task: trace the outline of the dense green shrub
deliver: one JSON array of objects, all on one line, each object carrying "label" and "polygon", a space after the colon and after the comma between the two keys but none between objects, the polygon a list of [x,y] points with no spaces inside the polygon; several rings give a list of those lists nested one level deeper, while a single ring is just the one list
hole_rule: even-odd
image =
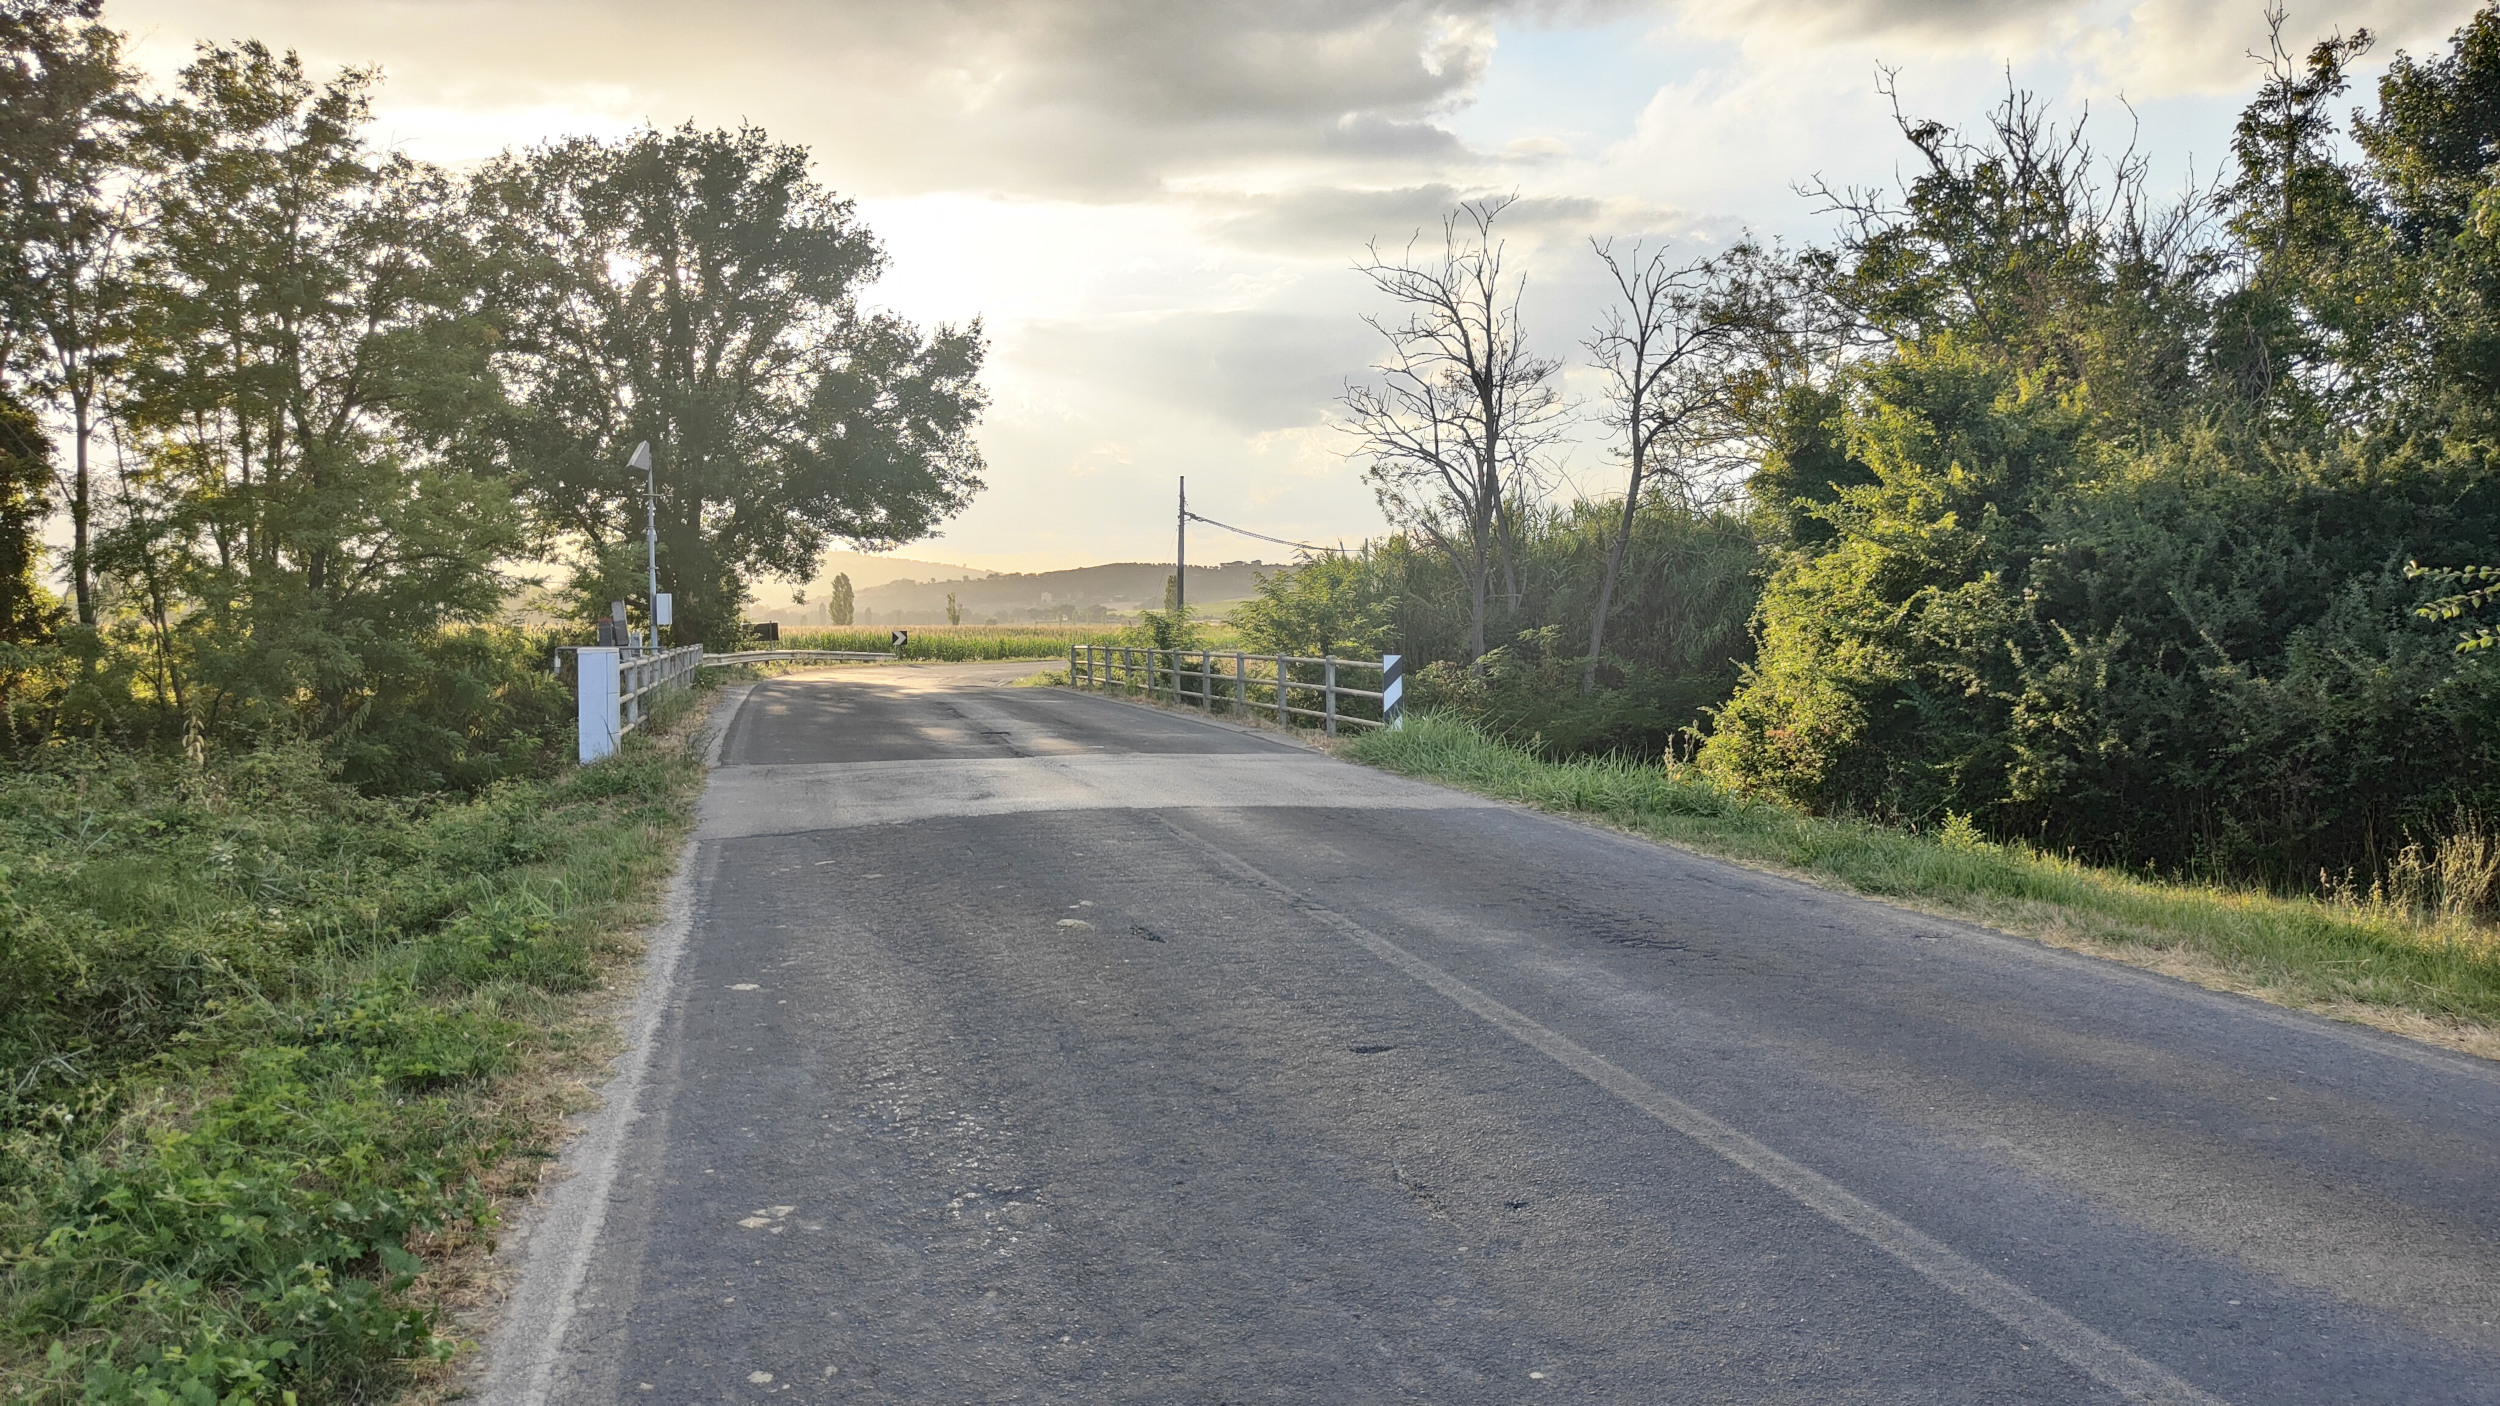
[{"label": "dense green shrub", "polygon": [[2321,46],[2305,70],[2275,74],[2242,123],[2224,237],[2200,243],[2194,219],[2163,220],[2138,183],[2097,192],[2073,145],[2018,97],[1978,142],[1932,124],[1904,124],[1927,164],[1894,204],[1864,206],[1836,245],[1810,257],[1829,325],[1853,326],[1866,353],[1771,399],[1755,492],[1774,563],[1757,616],[1760,652],[1717,720],[1706,763],[1730,784],[1815,809],[1924,823],[1963,813],[1989,831],[2103,859],[2292,883],[2383,871],[2416,839],[2470,830],[2500,806],[2500,678],[2412,612],[2427,591],[2404,567],[2500,560],[2500,493],[2479,371],[2500,249],[2477,222],[2458,160],[2500,137],[2500,6],[2469,23],[2444,59],[2396,62],[2351,161],[2331,140],[2346,47]]},{"label": "dense green shrub", "polygon": [[1587,634],[1613,518],[1595,505],[1521,514],[1521,539],[1507,576],[1519,589],[1496,596],[1487,630],[1491,646],[1480,670],[1469,668],[1464,583],[1447,560],[1396,535],[1343,556],[1323,556],[1266,577],[1236,618],[1251,648],[1304,654],[1401,652],[1414,672],[1413,706],[1459,715],[1549,755],[1612,754],[1654,758],[1693,744],[1707,725],[1707,710],[1725,698],[1753,644],[1746,625],[1756,597],[1758,550],[1750,522],[1734,515],[1697,515],[1654,497],[1635,515],[1594,693],[1580,690]]},{"label": "dense green shrub", "polygon": [[1720,716],[1711,765],[1737,783],[1815,808],[1926,820],[1953,811],[1980,815],[1992,829],[2103,857],[2313,880],[2320,867],[2372,866],[2405,836],[2500,803],[2492,746],[2500,734],[2500,678],[2409,613],[2420,593],[2401,570],[2411,556],[2479,560],[2500,546],[2500,486],[2476,458],[2251,455],[2208,433],[2137,456],[2084,461],[2074,443],[2079,406],[2028,394],[2021,378],[1958,352],[1906,352],[1867,379],[1843,417],[1849,441],[1876,481],[1848,486],[1814,511],[1830,538],[1785,554],[1763,598],[1761,656]]},{"label": "dense green shrub", "polygon": [[485,1091],[522,1051],[545,1047],[551,996],[589,986],[615,904],[665,864],[695,768],[680,752],[636,742],[619,759],[545,780],[503,780],[468,798],[375,798],[342,779],[321,747],[301,740],[236,751],[137,752],[81,743],[44,748],[0,776],[0,1391],[105,1401],[337,1399],[384,1391],[410,1358],[438,1352],[430,1314],[411,1295],[411,1237],[485,1216],[479,1178],[520,1130]]}]

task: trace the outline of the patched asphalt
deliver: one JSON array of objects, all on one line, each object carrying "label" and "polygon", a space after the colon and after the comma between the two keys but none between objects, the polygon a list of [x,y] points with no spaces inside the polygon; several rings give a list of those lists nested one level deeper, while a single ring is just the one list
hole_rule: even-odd
[{"label": "patched asphalt", "polygon": [[1001,687],[1015,669],[855,669],[757,684],[730,721],[680,892],[682,910],[612,1108],[576,1151],[575,1199],[532,1234],[512,1330],[497,1342],[485,1396],[510,1400],[1716,1402],[2500,1402],[2500,1078],[2489,1064],[1385,775],[1274,738],[1059,690]]}]

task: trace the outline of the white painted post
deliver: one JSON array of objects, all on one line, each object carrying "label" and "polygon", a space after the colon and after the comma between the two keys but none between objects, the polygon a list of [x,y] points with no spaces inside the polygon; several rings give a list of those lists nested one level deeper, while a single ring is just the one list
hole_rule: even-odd
[{"label": "white painted post", "polygon": [[621,677],[620,649],[613,647],[584,647],[577,650],[578,701],[577,714],[578,760],[585,765],[615,753],[619,737],[619,697]]},{"label": "white painted post", "polygon": [[1324,727],[1325,735],[1332,738],[1336,735],[1337,716],[1336,663],[1334,656],[1324,658]]},{"label": "white painted post", "polygon": [[1382,708],[1384,726],[1392,731],[1403,727],[1403,660],[1400,654],[1385,654],[1382,661],[1383,691]]}]

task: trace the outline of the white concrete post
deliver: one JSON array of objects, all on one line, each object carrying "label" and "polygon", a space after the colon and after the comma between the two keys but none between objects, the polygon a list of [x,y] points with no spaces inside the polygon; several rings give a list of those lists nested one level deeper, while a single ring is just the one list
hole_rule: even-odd
[{"label": "white concrete post", "polygon": [[619,739],[620,649],[611,647],[584,647],[577,650],[578,703],[577,720],[578,760],[585,765],[615,753]]}]

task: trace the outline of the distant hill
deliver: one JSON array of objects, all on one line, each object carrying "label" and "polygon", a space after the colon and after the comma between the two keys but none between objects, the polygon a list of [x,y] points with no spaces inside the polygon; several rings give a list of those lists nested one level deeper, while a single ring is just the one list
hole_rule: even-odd
[{"label": "distant hill", "polygon": [[808,592],[813,600],[819,591],[829,586],[834,574],[841,573],[849,576],[856,590],[867,589],[899,580],[945,578],[954,579],[986,577],[994,573],[960,565],[842,550],[828,552]]},{"label": "distant hill", "polygon": [[[954,593],[965,623],[1024,623],[1062,620],[1097,621],[1127,616],[1140,609],[1161,609],[1170,563],[1114,563],[1049,572],[974,574],[960,567],[932,579],[903,579],[863,588],[854,574],[856,624],[921,625],[944,623],[947,596]],[[1189,568],[1186,592],[1193,606],[1238,601],[1253,594],[1258,576],[1283,569],[1283,564],[1253,560]],[[777,619],[791,625],[825,623],[822,587],[811,589],[805,607],[791,607],[785,592],[768,587],[747,612],[751,620]]]}]

